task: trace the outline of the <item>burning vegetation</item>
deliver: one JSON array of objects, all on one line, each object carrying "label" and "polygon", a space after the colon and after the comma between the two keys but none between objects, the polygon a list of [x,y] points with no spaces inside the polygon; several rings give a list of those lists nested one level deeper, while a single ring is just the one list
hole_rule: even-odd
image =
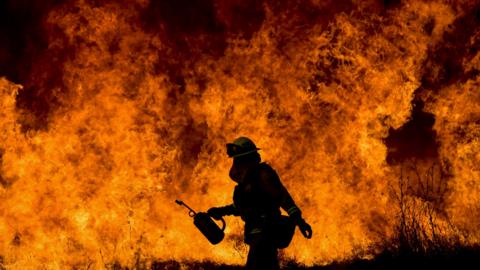
[{"label": "burning vegetation", "polygon": [[281,255],[285,269],[315,267],[319,269],[392,267],[403,262],[471,262],[479,253],[480,227],[480,1],[302,0],[160,0],[5,0],[0,3],[0,269],[228,269],[244,263],[246,253],[241,222],[228,217],[225,240],[215,247],[202,237],[174,200],[183,197],[202,212],[212,206],[230,203],[234,183],[228,179],[229,160],[225,153],[225,143],[240,135],[249,135],[261,149],[262,158],[273,165],[316,233],[310,241],[297,236]]}]

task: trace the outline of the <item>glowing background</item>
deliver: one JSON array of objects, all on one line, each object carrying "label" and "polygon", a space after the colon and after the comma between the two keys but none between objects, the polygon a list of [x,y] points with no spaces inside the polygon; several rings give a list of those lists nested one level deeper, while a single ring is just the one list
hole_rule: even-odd
[{"label": "glowing background", "polygon": [[[2,62],[0,85],[0,254],[7,269],[86,267],[99,268],[115,260],[126,266],[137,260],[165,259],[184,260],[210,260],[229,263],[243,263],[242,224],[239,219],[227,218],[227,239],[218,246],[211,246],[196,230],[186,212],[172,201],[179,197],[198,210],[230,203],[234,185],[228,178],[229,161],[224,152],[224,144],[240,135],[249,135],[262,150],[261,154],[277,171],[314,230],[314,239],[307,241],[298,235],[284,256],[306,264],[323,263],[350,258],[393,234],[398,211],[394,196],[401,168],[415,163],[422,174],[435,163],[448,189],[433,200],[440,219],[448,221],[468,236],[462,241],[479,243],[480,214],[480,110],[479,71],[480,19],[477,2],[470,1],[285,1],[154,1],[142,0],[104,1],[73,0],[6,3],[7,13],[27,9],[35,15],[29,27],[19,26],[25,47],[14,57],[15,43],[4,43],[0,55]],[[420,99],[425,105],[416,119],[412,105]]]}]

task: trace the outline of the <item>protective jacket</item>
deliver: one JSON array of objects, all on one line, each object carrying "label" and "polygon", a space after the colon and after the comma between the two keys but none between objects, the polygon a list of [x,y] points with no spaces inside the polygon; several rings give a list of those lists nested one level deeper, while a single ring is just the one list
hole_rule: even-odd
[{"label": "protective jacket", "polygon": [[234,189],[233,200],[233,204],[229,206],[225,207],[225,214],[228,214],[240,216],[245,222],[245,241],[249,243],[253,234],[263,233],[267,235],[273,233],[275,226],[281,216],[280,208],[284,209],[292,217],[301,216],[301,212],[286,189],[282,184],[275,170],[266,163],[259,163],[251,168],[245,173],[244,178]]}]

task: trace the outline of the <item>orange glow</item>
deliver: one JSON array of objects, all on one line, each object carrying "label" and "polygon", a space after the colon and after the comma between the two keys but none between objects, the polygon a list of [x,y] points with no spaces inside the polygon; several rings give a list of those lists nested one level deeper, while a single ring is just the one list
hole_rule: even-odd
[{"label": "orange glow", "polygon": [[[37,119],[33,110],[19,104],[19,97],[26,87],[0,78],[0,254],[7,269],[29,269],[41,266],[50,269],[100,269],[114,262],[133,266],[137,260],[208,260],[232,264],[243,264],[246,254],[242,242],[242,221],[228,216],[225,241],[216,246],[210,245],[195,228],[186,211],[173,202],[180,198],[199,211],[231,203],[234,184],[228,177],[230,162],[224,150],[225,143],[241,135],[250,136],[261,149],[262,158],[274,167],[314,230],[314,238],[306,241],[298,233],[284,255],[307,265],[322,264],[354,257],[392,235],[397,221],[398,206],[392,194],[398,190],[400,171],[414,161],[423,175],[433,163],[446,175],[448,191],[436,207],[441,224],[450,222],[470,236],[461,241],[480,243],[480,96],[478,75],[451,81],[441,81],[435,56],[457,19],[467,16],[470,7],[467,1],[407,1],[390,8],[378,7],[375,1],[353,1],[349,6],[336,7],[333,2],[309,0],[307,9],[325,10],[309,22],[298,3],[283,9],[267,0],[261,7],[265,17],[258,25],[245,24],[256,31],[223,35],[224,42],[217,42],[217,32],[200,33],[195,29],[177,35],[164,21],[152,26],[142,18],[151,7],[149,0],[106,1],[100,4],[85,0],[76,0],[53,7],[44,19],[49,51],[69,54],[59,67],[61,85],[47,89],[53,100],[41,128],[29,128]],[[386,143],[390,130],[398,130],[412,119],[412,102],[416,97],[425,103],[424,111],[435,116],[432,128],[438,146],[433,157],[411,157],[387,163],[389,152],[409,150],[389,148]],[[460,64],[465,74],[480,71],[480,53],[463,56]],[[236,27],[226,5],[211,1],[224,27]],[[38,63],[38,70],[51,68],[47,57]],[[42,75],[31,79],[31,85],[44,85]],[[474,44],[480,36],[477,32],[465,43]],[[426,85],[427,65],[433,82]]]}]

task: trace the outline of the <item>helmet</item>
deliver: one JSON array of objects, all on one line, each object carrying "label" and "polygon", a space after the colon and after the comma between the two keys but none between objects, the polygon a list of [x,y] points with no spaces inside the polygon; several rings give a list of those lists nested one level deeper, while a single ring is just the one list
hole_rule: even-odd
[{"label": "helmet", "polygon": [[246,137],[239,137],[232,142],[234,143],[229,143],[225,146],[227,146],[227,152],[228,156],[233,158],[242,156],[255,152],[261,149],[256,147],[256,146],[252,140]]}]

